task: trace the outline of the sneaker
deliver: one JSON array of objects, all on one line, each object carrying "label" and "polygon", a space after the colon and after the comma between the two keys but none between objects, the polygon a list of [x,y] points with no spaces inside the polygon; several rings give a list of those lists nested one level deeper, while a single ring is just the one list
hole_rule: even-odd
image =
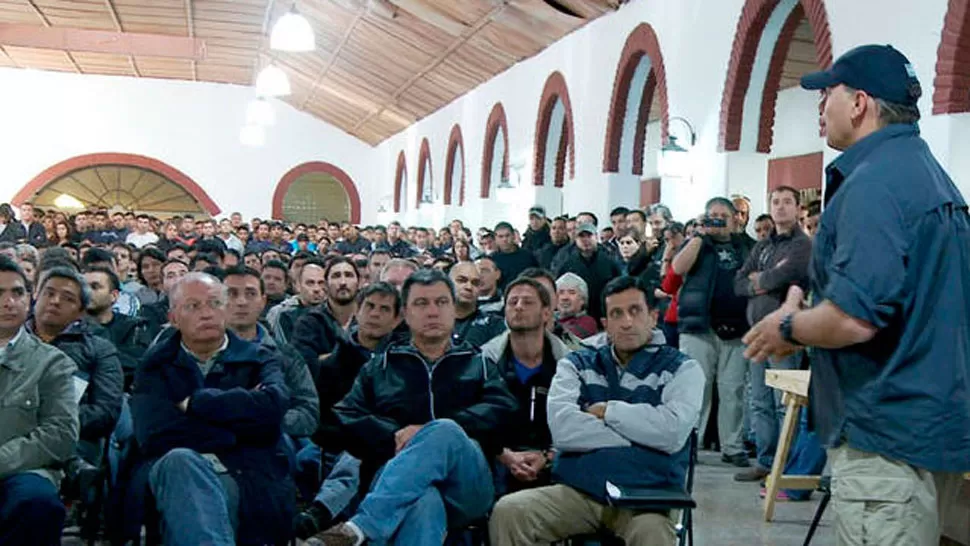
[{"label": "sneaker", "polygon": [[332,522],[332,517],[328,509],[320,503],[314,501],[307,509],[299,513],[294,517],[293,524],[294,533],[300,540],[305,540],[315,535],[328,528]]},{"label": "sneaker", "polygon": [[755,466],[747,470],[735,474],[734,480],[738,482],[759,482],[769,475],[770,471],[761,467],[762,466],[755,465]]},{"label": "sneaker", "polygon": [[727,463],[740,468],[746,468],[750,466],[750,463],[748,459],[747,454],[742,452],[737,454],[733,455],[722,454],[721,458],[722,462]]},{"label": "sneaker", "polygon": [[[776,497],[776,502],[787,502],[791,500],[785,490],[778,490]],[[765,499],[767,493],[765,487],[760,488],[759,496],[761,499]]]},{"label": "sneaker", "polygon": [[346,523],[343,523],[330,528],[305,542],[307,546],[356,546],[362,542],[361,538],[353,528]]}]

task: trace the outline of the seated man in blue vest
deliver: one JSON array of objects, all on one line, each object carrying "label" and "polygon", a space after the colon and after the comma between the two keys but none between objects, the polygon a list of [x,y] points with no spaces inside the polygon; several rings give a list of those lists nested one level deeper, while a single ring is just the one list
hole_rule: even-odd
[{"label": "seated man in blue vest", "polygon": [[554,485],[514,493],[499,500],[492,513],[489,530],[492,546],[520,546],[554,542],[606,527],[630,545],[674,545],[674,523],[669,514],[608,507],[607,483],[623,488],[663,489],[683,487],[689,462],[688,437],[699,416],[705,379],[699,364],[670,346],[650,342],[657,319],[653,296],[641,280],[624,276],[608,283],[602,295],[603,325],[611,341],[600,348],[576,351],[560,360],[548,397],[549,427],[557,454],[553,469]]}]

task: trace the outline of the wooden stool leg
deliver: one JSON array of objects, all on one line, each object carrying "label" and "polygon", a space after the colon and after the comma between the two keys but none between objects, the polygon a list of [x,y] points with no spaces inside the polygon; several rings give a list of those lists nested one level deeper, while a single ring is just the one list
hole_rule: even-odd
[{"label": "wooden stool leg", "polygon": [[795,395],[785,392],[783,398],[786,408],[786,412],[779,438],[771,471],[766,480],[766,491],[764,507],[764,520],[770,522],[773,518],[774,507],[778,491],[780,487],[779,480],[783,473],[785,467],[793,436],[799,421],[800,406]]}]

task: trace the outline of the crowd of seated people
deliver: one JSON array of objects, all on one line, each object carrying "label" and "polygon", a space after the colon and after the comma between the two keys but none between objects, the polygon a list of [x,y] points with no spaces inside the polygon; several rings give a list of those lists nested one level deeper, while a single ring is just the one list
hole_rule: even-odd
[{"label": "crowd of seated people", "polygon": [[[744,231],[748,214],[743,200],[713,199],[702,217],[679,225],[662,204],[645,210],[617,208],[609,215],[613,238],[599,238],[598,219],[591,212],[549,219],[541,206],[529,210],[529,228],[520,235],[508,221],[473,234],[458,219],[441,231],[399,225],[364,226],[322,221],[315,226],[254,219],[247,224],[237,212],[219,221],[188,216],[161,220],[144,214],[98,211],[66,213],[21,205],[19,219],[10,206],[0,206],[0,374],[18,372],[17,380],[0,383],[0,544],[54,544],[96,487],[109,488],[103,533],[125,541],[148,531],[168,544],[284,544],[293,537],[324,545],[437,544],[471,524],[486,528],[494,545],[547,543],[606,527],[630,544],[673,544],[674,515],[610,508],[604,496],[606,482],[637,487],[669,487],[684,483],[688,434],[706,423],[714,384],[720,394],[716,427],[725,461],[748,468],[748,450],[757,451],[757,465],[738,479],[759,479],[777,440],[777,408],[764,402],[763,372],[757,389],[759,425],[744,422],[746,363],[733,360],[743,327],[771,307],[764,296],[803,279],[807,265],[792,255],[775,271],[748,257],[779,236],[773,227],[757,247]],[[820,213],[813,204],[800,219],[797,191],[775,190],[795,202],[777,216],[784,231],[808,239]],[[90,482],[107,464],[113,466],[107,485]]]}]

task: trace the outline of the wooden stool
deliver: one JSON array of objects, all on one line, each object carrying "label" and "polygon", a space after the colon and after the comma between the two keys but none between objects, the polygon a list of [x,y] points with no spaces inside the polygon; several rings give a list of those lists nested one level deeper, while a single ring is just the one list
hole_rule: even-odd
[{"label": "wooden stool", "polygon": [[820,476],[783,475],[794,434],[798,427],[801,408],[808,405],[808,390],[811,372],[807,370],[779,370],[765,369],[765,384],[783,392],[782,401],[786,408],[786,412],[778,441],[772,469],[766,480],[766,491],[764,507],[764,521],[772,521],[777,494],[780,489],[803,489],[814,490],[819,486]]}]

